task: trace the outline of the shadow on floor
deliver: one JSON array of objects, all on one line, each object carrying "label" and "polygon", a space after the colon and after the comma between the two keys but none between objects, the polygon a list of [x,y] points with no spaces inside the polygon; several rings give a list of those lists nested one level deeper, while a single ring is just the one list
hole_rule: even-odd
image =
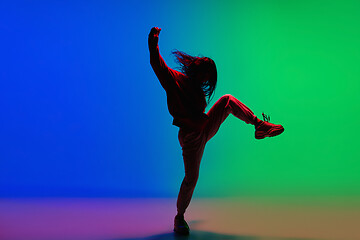
[{"label": "shadow on floor", "polygon": [[229,235],[210,232],[192,230],[189,236],[179,236],[174,233],[173,232],[169,233],[160,234],[142,238],[138,238],[118,239],[113,239],[116,240],[300,240],[302,239],[288,238],[284,238],[266,237],[244,236]]}]

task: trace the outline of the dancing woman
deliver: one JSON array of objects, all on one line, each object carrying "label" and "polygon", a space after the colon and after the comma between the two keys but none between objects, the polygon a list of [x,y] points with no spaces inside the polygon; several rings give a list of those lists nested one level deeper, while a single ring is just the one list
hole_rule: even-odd
[{"label": "dancing woman", "polygon": [[250,109],[237,99],[229,94],[222,96],[206,114],[205,108],[212,98],[217,82],[217,71],[216,66],[213,60],[207,57],[194,57],[180,51],[173,52],[181,68],[181,72],[175,70],[168,67],[160,54],[158,43],[160,28],[155,27],[151,29],[148,38],[148,42],[150,54],[150,62],[153,69],[162,86],[165,90],[167,95],[167,103],[169,112],[173,117],[173,125],[179,127],[178,139],[182,148],[182,152],[185,169],[185,176],[182,182],[178,196],[177,203],[177,214],[174,220],[174,232],[181,234],[189,234],[189,227],[184,218],[184,213],[190,202],[198,179],[200,163],[206,143],[215,135],[220,126],[230,113],[247,124],[251,124],[255,126],[255,139],[261,139],[268,137],[272,137],[281,134],[284,130],[283,126],[270,123],[264,114],[264,121],[258,119]]}]

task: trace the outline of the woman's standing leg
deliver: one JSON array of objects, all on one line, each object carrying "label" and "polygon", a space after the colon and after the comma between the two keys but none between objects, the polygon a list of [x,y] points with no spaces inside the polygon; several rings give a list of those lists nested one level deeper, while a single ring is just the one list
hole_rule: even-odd
[{"label": "woman's standing leg", "polygon": [[189,227],[186,222],[184,218],[184,214],[186,210],[190,203],[197,181],[199,176],[200,164],[203,154],[206,142],[206,138],[204,136],[204,132],[190,132],[180,129],[179,132],[179,141],[182,148],[182,152],[185,170],[185,176],[182,182],[178,196],[177,203],[177,214],[174,220],[174,231],[180,234],[189,234]]},{"label": "woman's standing leg", "polygon": [[185,175],[180,188],[177,201],[177,208],[178,214],[183,215],[191,200],[199,175],[200,164],[203,154],[206,142],[203,136],[203,132],[187,132],[181,129],[180,128],[179,135],[179,141],[182,148],[183,162],[184,160]]}]

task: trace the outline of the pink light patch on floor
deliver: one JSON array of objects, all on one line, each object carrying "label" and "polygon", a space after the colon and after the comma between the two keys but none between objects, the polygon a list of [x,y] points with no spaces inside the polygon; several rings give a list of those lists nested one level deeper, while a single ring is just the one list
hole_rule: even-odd
[{"label": "pink light patch on floor", "polygon": [[287,204],[271,201],[235,198],[221,199],[194,199],[191,204],[185,216],[191,228],[191,236],[184,238],[173,234],[173,219],[176,212],[176,199],[75,199],[59,198],[57,199],[0,199],[0,240],[9,240],[100,240],[112,239],[116,240],[133,239],[164,239],[209,239],[256,240],[314,239],[343,240],[360,240],[360,206],[356,204],[345,204],[325,205],[320,202],[308,204]]}]

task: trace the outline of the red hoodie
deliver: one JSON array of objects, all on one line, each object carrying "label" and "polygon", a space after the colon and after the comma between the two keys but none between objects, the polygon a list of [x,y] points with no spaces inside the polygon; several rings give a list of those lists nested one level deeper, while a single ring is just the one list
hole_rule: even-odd
[{"label": "red hoodie", "polygon": [[173,125],[189,130],[196,131],[201,131],[204,127],[208,118],[208,117],[205,113],[206,102],[205,95],[200,86],[193,84],[187,76],[180,72],[172,69],[168,67],[159,52],[159,45],[155,45],[149,44],[150,58],[150,62],[152,67],[162,86],[165,90],[167,95],[167,103],[169,112],[174,118]]}]

